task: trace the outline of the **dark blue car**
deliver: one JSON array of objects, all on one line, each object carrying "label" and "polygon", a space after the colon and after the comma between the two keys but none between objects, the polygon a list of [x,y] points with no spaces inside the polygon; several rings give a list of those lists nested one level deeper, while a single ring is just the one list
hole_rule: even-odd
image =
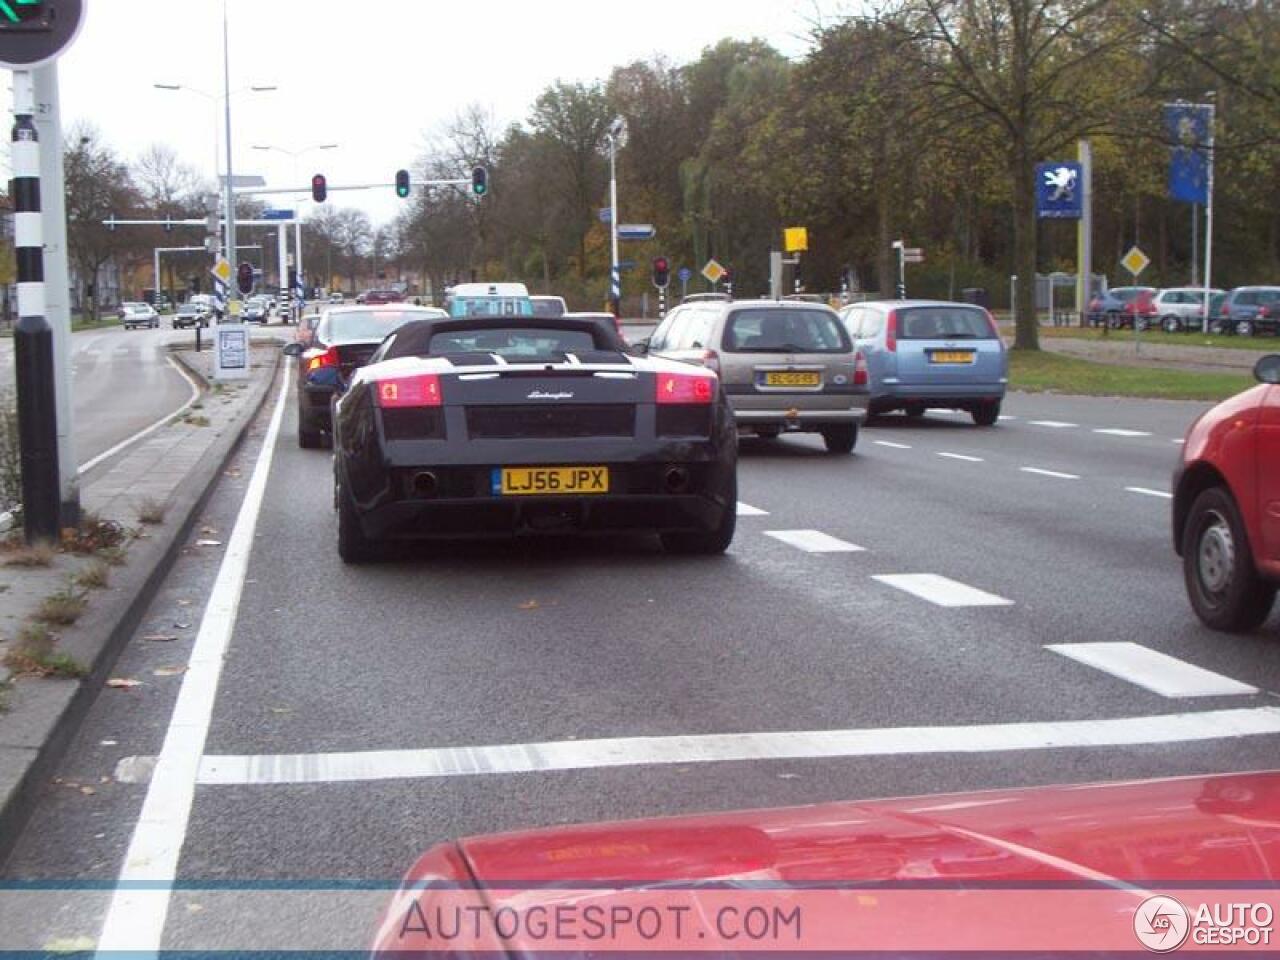
[{"label": "dark blue car", "polygon": [[1229,292],[1220,310],[1211,322],[1211,332],[1250,336],[1259,333],[1280,333],[1280,286],[1250,286],[1236,288]]}]

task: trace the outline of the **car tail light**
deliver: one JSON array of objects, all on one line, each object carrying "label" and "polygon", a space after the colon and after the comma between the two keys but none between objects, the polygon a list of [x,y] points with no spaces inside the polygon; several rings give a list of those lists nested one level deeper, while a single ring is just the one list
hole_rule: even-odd
[{"label": "car tail light", "polygon": [[338,350],[336,346],[331,346],[322,353],[318,352],[312,356],[307,361],[307,372],[311,372],[326,367],[338,367],[340,362]]},{"label": "car tail light", "polygon": [[710,375],[694,373],[689,374],[658,372],[656,379],[655,403],[660,404],[710,404],[715,396],[716,377]]},{"label": "car tail light", "polygon": [[422,374],[418,375],[379,379],[375,381],[377,405],[384,409],[439,407],[443,404],[438,374]]},{"label": "car tail light", "polygon": [[721,371],[720,368],[720,359],[718,353],[713,350],[706,350],[701,357],[701,361],[703,366],[719,375]]},{"label": "car tail light", "polygon": [[1260,307],[1257,316],[1259,318],[1266,318],[1270,316],[1271,310],[1270,306],[1265,305]]},{"label": "car tail light", "polygon": [[866,359],[862,351],[857,351],[855,355],[854,374],[853,382],[855,386],[864,386],[868,384],[868,369]]},{"label": "car tail light", "polygon": [[1139,295],[1135,303],[1135,313],[1141,313],[1147,316],[1153,315],[1157,312],[1154,302],[1154,295],[1150,293],[1144,293]]},{"label": "car tail light", "polygon": [[898,317],[896,311],[890,311],[887,316],[886,329],[886,349],[890,352],[896,352],[897,348],[897,333]]}]

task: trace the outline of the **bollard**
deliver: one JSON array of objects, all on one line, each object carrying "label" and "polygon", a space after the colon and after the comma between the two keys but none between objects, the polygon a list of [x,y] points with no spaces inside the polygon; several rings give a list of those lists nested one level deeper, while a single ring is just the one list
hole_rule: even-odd
[{"label": "bollard", "polygon": [[44,317],[20,317],[14,333],[16,384],[17,389],[24,533],[28,543],[57,541],[60,508],[53,342],[52,329]]},{"label": "bollard", "polygon": [[198,354],[202,349],[202,340],[201,336],[202,326],[197,320],[195,327],[195,350]]}]

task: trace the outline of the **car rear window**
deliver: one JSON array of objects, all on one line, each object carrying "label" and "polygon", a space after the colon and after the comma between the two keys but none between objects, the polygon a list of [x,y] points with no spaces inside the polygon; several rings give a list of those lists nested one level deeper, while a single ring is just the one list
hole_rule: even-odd
[{"label": "car rear window", "polygon": [[541,318],[549,318],[554,319],[563,316],[565,312],[564,304],[557,299],[536,299],[532,301],[533,307],[533,316]]},{"label": "car rear window", "polygon": [[327,328],[324,335],[326,342],[337,344],[364,341],[380,341],[396,329],[419,316],[413,312],[393,309],[372,309],[366,310],[330,314]]},{"label": "car rear window", "polygon": [[818,310],[802,310],[780,307],[776,308],[753,308],[734,311],[730,316],[723,338],[723,349],[728,352],[751,353],[838,353],[851,351],[852,345],[845,329],[834,314]]},{"label": "car rear window", "polygon": [[995,339],[995,334],[984,311],[971,308],[946,306],[942,307],[920,307],[897,311],[899,318],[897,336],[902,340],[969,339]]},{"label": "car rear window", "polygon": [[594,352],[597,348],[592,332],[575,330],[556,330],[512,327],[496,329],[451,331],[437,333],[430,339],[429,354],[435,356],[454,356],[462,354],[498,354],[505,359],[521,362],[545,360],[559,361],[568,353],[580,354]]}]

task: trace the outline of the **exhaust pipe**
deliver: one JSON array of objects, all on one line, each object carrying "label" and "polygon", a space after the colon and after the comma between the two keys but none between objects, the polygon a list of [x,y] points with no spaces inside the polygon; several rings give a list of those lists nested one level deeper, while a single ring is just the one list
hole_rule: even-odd
[{"label": "exhaust pipe", "polygon": [[669,493],[680,493],[685,491],[689,484],[689,474],[687,468],[674,466],[667,468],[664,474],[664,481],[666,489]]},{"label": "exhaust pipe", "polygon": [[437,479],[434,473],[427,471],[422,471],[415,474],[412,479],[412,485],[414,493],[418,496],[423,497],[431,497],[435,495],[437,491]]}]

